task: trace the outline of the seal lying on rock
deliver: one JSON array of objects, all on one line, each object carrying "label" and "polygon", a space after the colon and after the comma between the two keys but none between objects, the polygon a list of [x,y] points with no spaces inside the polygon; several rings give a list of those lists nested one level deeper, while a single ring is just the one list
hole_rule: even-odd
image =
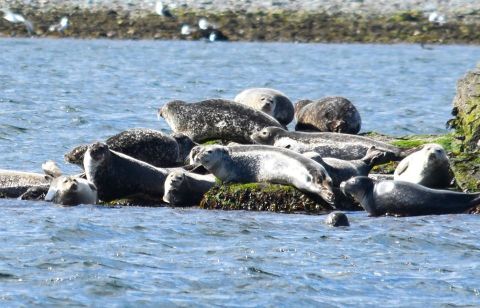
[{"label": "seal lying on rock", "polygon": [[444,190],[435,190],[413,183],[401,181],[381,181],[376,183],[371,178],[361,176],[355,177],[341,184],[340,188],[346,194],[350,194],[371,216],[390,215],[407,216],[462,213],[480,203],[480,194],[469,194]]},{"label": "seal lying on rock", "polygon": [[216,140],[220,139],[242,143],[252,143],[250,136],[252,133],[260,130],[265,127],[272,126],[281,127],[281,124],[272,117],[262,112],[241,104],[221,99],[213,99],[189,104],[183,101],[172,101],[166,104],[158,110],[158,115],[164,118],[171,127],[173,131],[183,133],[190,137],[194,141],[199,143],[211,140]]},{"label": "seal lying on rock", "polygon": [[[124,154],[158,167],[172,167],[183,163],[190,150],[195,144],[187,136],[180,134],[169,136],[162,132],[149,129],[136,128],[124,131],[107,139],[106,142],[110,149]],[[75,148],[65,155],[65,161],[72,163],[82,165],[84,155],[89,145],[82,145]]]},{"label": "seal lying on rock", "polygon": [[303,153],[303,155],[321,164],[325,168],[332,179],[334,187],[338,187],[340,183],[356,176],[367,176],[374,166],[390,162],[389,155],[384,151],[377,150],[375,147],[371,147],[363,158],[358,160],[344,160],[333,158],[322,158],[317,152],[309,152]]},{"label": "seal lying on rock", "polygon": [[311,193],[321,197],[330,204],[334,204],[334,195],[332,189],[332,181],[325,168],[316,162],[290,150],[277,148],[269,146],[254,145],[234,146],[230,147],[215,145],[210,146],[201,146],[200,151],[191,150],[196,152],[193,158],[196,162],[200,163],[222,181],[227,182],[245,183],[264,182],[291,185],[302,191]]},{"label": "seal lying on rock", "polygon": [[328,97],[313,101],[305,100],[298,103],[300,107],[296,108],[295,117],[297,121],[295,128],[295,130],[302,131],[309,131],[332,132],[352,134],[356,134],[360,131],[361,125],[361,118],[359,112],[355,107],[348,99],[341,97]]},{"label": "seal lying on rock", "polygon": [[45,197],[45,201],[51,201],[57,204],[72,206],[82,204],[97,204],[98,200],[97,190],[94,184],[85,179],[75,176],[60,176],[53,180]]},{"label": "seal lying on rock", "polygon": [[234,99],[235,102],[249,106],[257,110],[263,111],[276,119],[283,125],[288,125],[293,120],[294,114],[294,108],[292,103],[286,95],[276,90],[268,88],[250,88],[239,93]]},{"label": "seal lying on rock", "polygon": [[399,180],[411,182],[432,188],[444,188],[450,185],[453,179],[453,175],[451,171],[448,157],[442,146],[437,144],[426,144],[422,149],[409,155],[401,161],[395,170],[394,175],[394,180]]},{"label": "seal lying on rock", "polygon": [[199,205],[200,202],[204,194],[215,185],[215,177],[211,174],[203,175],[189,172],[175,171],[169,174],[165,180],[163,200],[173,206],[188,206]]},{"label": "seal lying on rock", "polygon": [[51,181],[51,177],[47,175],[38,173],[17,171],[9,170],[0,170],[0,197],[7,198],[18,198],[23,194],[29,189],[33,187],[39,186],[48,187]]},{"label": "seal lying on rock", "polygon": [[149,164],[118,152],[110,150],[108,146],[104,143],[97,142],[89,145],[84,158],[84,169],[86,173],[87,179],[97,187],[99,199],[106,202],[121,198],[136,197],[148,200],[162,200],[164,189],[164,183],[168,173],[167,169],[157,168]]},{"label": "seal lying on rock", "polygon": [[268,127],[252,134],[251,139],[260,144],[273,145],[279,147],[287,148],[300,153],[315,151],[323,157],[331,157],[349,160],[360,159],[365,156],[369,148],[373,146],[377,149],[386,152],[390,155],[392,160],[399,160],[407,155],[400,149],[392,145],[363,136],[325,132],[290,132],[278,127]]}]

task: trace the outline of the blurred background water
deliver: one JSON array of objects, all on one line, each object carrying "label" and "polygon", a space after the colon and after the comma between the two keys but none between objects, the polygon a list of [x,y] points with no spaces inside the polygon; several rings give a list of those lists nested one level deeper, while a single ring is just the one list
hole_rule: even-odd
[{"label": "blurred background water", "polygon": [[[478,216],[456,215],[403,218],[369,218],[363,213],[349,213],[352,227],[334,230],[323,225],[323,217],[317,216],[159,208],[106,208],[91,206],[61,208],[42,202],[0,200],[3,217],[0,229],[0,305],[63,305],[86,306],[172,305],[285,306],[300,305],[365,306],[396,305],[477,305],[480,298],[479,280],[480,248],[476,231],[480,225]],[[61,163],[65,152],[79,144],[100,140],[132,127],[143,127],[171,131],[166,123],[156,118],[156,109],[173,98],[192,102],[217,97],[231,99],[246,87],[272,87],[282,91],[293,100],[339,95],[349,98],[359,109],[363,120],[362,131],[376,131],[393,135],[443,133],[449,117],[457,79],[475,65],[480,56],[480,48],[469,46],[435,46],[431,51],[412,45],[305,44],[280,43],[224,43],[147,41],[0,39],[0,168],[39,172],[42,161],[53,159]],[[61,164],[66,173],[79,171],[76,167]]]}]

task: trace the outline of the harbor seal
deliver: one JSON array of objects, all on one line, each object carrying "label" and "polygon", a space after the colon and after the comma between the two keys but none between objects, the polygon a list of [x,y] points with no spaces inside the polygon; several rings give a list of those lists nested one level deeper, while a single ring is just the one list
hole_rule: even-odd
[{"label": "harbor seal", "polygon": [[340,187],[343,192],[350,195],[372,216],[388,215],[403,216],[411,216],[462,213],[480,203],[480,193],[470,194],[445,190],[437,190],[428,188],[421,185],[403,181],[383,181],[377,182],[367,177],[359,176],[342,183]]},{"label": "harbor seal", "polygon": [[[180,155],[185,155],[184,152],[188,150],[188,145],[185,139],[189,137],[178,135],[170,136],[162,132],[150,129],[138,128],[134,128],[119,133],[107,139],[105,142],[110,149],[124,154],[158,167],[173,167],[183,163],[185,158]],[[82,165],[84,155],[89,145],[80,145],[65,155],[65,160],[70,163]],[[181,142],[181,152],[177,140]],[[195,146],[191,145],[190,149]]]},{"label": "harbor seal", "polygon": [[45,201],[50,201],[57,204],[68,206],[72,206],[82,204],[98,204],[98,198],[97,189],[94,184],[83,178],[76,176],[59,176],[53,180],[45,197]]},{"label": "harbor seal", "polygon": [[23,194],[29,189],[33,187],[48,187],[50,184],[52,178],[50,176],[43,174],[31,172],[27,172],[11,170],[0,170],[0,198],[19,198]]},{"label": "harbor seal", "polygon": [[294,119],[294,108],[292,103],[286,95],[279,91],[269,88],[250,88],[238,93],[234,99],[235,102],[249,106],[257,110],[263,111],[278,120],[282,124],[286,126]]},{"label": "harbor seal", "polygon": [[334,195],[332,189],[332,181],[325,168],[316,162],[290,150],[277,148],[269,146],[255,145],[246,145],[229,147],[216,145],[210,146],[201,146],[200,151],[192,150],[196,153],[193,158],[195,162],[200,163],[218,178],[224,182],[245,183],[264,182],[291,185],[302,191],[318,196],[330,204],[334,204]]},{"label": "harbor seal", "polygon": [[253,143],[249,136],[253,133],[269,126],[281,127],[280,123],[272,117],[262,112],[241,104],[221,99],[212,99],[194,103],[187,104],[186,102],[177,100],[169,102],[158,110],[158,116],[163,117],[175,133],[183,133],[190,137],[194,142],[200,143],[212,140],[216,140],[220,139],[242,143]]},{"label": "harbor seal", "polygon": [[198,205],[206,192],[215,185],[215,176],[211,174],[202,175],[190,172],[174,171],[169,174],[165,180],[163,200],[173,206],[191,206]]},{"label": "harbor seal", "polygon": [[364,157],[370,147],[374,146],[376,149],[387,152],[392,158],[392,160],[399,160],[407,156],[402,150],[392,145],[363,136],[328,132],[290,132],[278,127],[267,127],[251,135],[251,139],[257,144],[274,145],[272,146],[287,148],[300,153],[315,151],[323,157],[331,157],[348,160],[360,159]]},{"label": "harbor seal", "polygon": [[445,188],[450,185],[453,179],[453,173],[451,172],[449,159],[445,151],[441,145],[437,144],[426,144],[422,149],[409,155],[401,161],[395,170],[394,175],[394,180],[399,180],[411,182],[432,188]]},{"label": "harbor seal", "polygon": [[309,102],[301,101],[298,105],[295,115],[297,122],[295,128],[298,131],[309,131],[332,132],[353,134],[357,134],[361,128],[361,118],[359,113],[355,106],[347,99],[342,97],[326,97],[318,100]]},{"label": "harbor seal", "polygon": [[356,176],[367,176],[374,166],[390,162],[390,158],[387,152],[378,150],[372,146],[367,152],[365,156],[361,159],[355,160],[343,160],[335,158],[331,158],[327,157],[323,158],[316,152],[309,152],[303,153],[303,155],[321,164],[326,170],[332,179],[334,187],[339,187],[340,183]]},{"label": "harbor seal", "polygon": [[84,159],[84,169],[86,173],[87,179],[97,187],[99,199],[106,202],[122,198],[136,198],[148,200],[158,201],[162,200],[164,189],[164,183],[169,171],[165,169],[159,168],[121,153],[109,149],[108,144],[97,142],[88,146]]},{"label": "harbor seal", "polygon": [[327,216],[325,220],[325,224],[335,227],[350,226],[348,218],[343,212],[335,211],[334,211]]}]

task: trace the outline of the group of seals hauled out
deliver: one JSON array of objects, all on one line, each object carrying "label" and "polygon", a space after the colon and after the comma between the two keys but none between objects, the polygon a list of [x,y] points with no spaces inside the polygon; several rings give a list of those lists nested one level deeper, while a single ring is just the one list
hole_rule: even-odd
[{"label": "group of seals hauled out", "polygon": [[[240,93],[236,98],[238,102],[221,99],[213,99],[192,103],[176,100],[163,105],[158,111],[158,116],[164,118],[174,132],[170,136],[158,131],[146,129],[130,129],[101,142],[80,146],[65,155],[66,161],[81,165],[86,175],[62,176],[52,168],[43,175],[22,175],[22,179],[34,179],[35,184],[29,184],[24,187],[50,187],[44,199],[67,205],[113,201],[122,198],[138,197],[158,202],[162,200],[173,205],[196,205],[205,193],[219,180],[226,183],[270,182],[289,185],[321,199],[335,208],[335,189],[341,189],[345,194],[353,197],[370,215],[416,215],[458,213],[478,204],[478,195],[430,189],[421,185],[444,188],[452,181],[448,158],[440,146],[431,144],[412,154],[386,143],[364,136],[354,135],[356,129],[344,131],[351,134],[339,133],[341,127],[360,127],[360,118],[352,115],[354,109],[339,98],[297,103],[297,117],[304,108],[314,108],[308,113],[316,115],[315,124],[336,122],[325,132],[294,132],[286,130],[286,126],[293,116],[293,104],[283,93],[271,89],[257,88]],[[394,181],[375,181],[368,178],[370,170],[376,165],[403,159],[396,171]],[[196,170],[183,166],[188,155],[195,163],[204,167],[211,174],[198,174]],[[239,143],[227,146],[217,145],[196,145],[211,140]],[[339,117],[333,120],[331,112],[324,112],[326,118],[321,119],[322,109],[327,106]],[[441,201],[446,203],[441,206],[435,204]],[[335,107],[335,102],[343,105]]]}]

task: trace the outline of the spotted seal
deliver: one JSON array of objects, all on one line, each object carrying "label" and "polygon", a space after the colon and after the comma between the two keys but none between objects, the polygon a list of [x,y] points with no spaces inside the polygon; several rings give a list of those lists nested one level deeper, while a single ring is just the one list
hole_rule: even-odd
[{"label": "spotted seal", "polygon": [[92,182],[97,188],[98,192],[98,198],[103,201],[108,202],[116,199],[133,197],[148,200],[162,200],[164,189],[164,183],[168,174],[168,170],[159,168],[121,153],[109,149],[108,144],[97,142],[88,146],[84,159],[84,168],[88,181]]},{"label": "spotted seal", "polygon": [[251,139],[259,144],[272,145],[279,147],[287,148],[300,153],[315,151],[323,157],[331,157],[348,160],[360,159],[365,156],[369,148],[373,146],[377,149],[386,152],[391,155],[393,160],[399,160],[407,156],[402,150],[392,145],[363,136],[328,132],[290,132],[278,127],[267,127],[251,135]]},{"label": "spotted seal", "polygon": [[303,153],[303,155],[321,164],[325,168],[332,179],[334,187],[338,187],[340,183],[356,176],[367,176],[374,166],[390,162],[390,158],[387,152],[378,150],[372,146],[367,152],[365,156],[361,159],[355,160],[343,160],[335,158],[331,158],[327,157],[323,158],[316,152],[309,152]]},{"label": "spotted seal", "polygon": [[277,148],[269,146],[255,145],[246,145],[229,147],[216,145],[210,146],[202,146],[199,151],[193,149],[196,153],[193,158],[196,162],[200,163],[217,177],[224,182],[246,183],[259,182],[265,182],[291,185],[302,191],[310,193],[320,197],[330,204],[334,204],[334,195],[332,189],[332,181],[325,168],[316,162],[290,150]]},{"label": "spotted seal", "polygon": [[347,99],[342,97],[327,97],[314,101],[299,101],[295,116],[297,122],[294,130],[303,131],[309,131],[332,132],[353,134],[357,134],[361,128],[361,118],[359,113],[355,106]]},{"label": "spotted seal", "polygon": [[350,226],[348,218],[345,213],[337,211],[334,211],[327,216],[325,220],[325,224],[335,227]]},{"label": "spotted seal", "polygon": [[403,181],[383,181],[377,182],[367,177],[359,176],[342,183],[340,187],[343,192],[352,196],[372,216],[389,215],[408,216],[462,213],[480,203],[480,193],[470,194],[445,190],[439,190],[431,189],[421,185]]},{"label": "spotted seal", "polygon": [[45,197],[45,201],[50,201],[57,204],[68,206],[72,206],[82,204],[98,204],[98,196],[96,186],[87,180],[77,176],[59,176],[53,180]]},{"label": "spotted seal", "polygon": [[234,101],[251,107],[257,110],[260,110],[270,115],[276,119],[283,125],[287,125],[294,119],[294,108],[292,103],[286,95],[279,91],[269,88],[249,88],[236,95]]},{"label": "spotted seal", "polygon": [[37,187],[41,186],[47,189],[50,184],[52,178],[50,176],[43,174],[31,172],[27,172],[11,170],[0,170],[0,198],[18,198],[23,194],[29,189],[33,187]]},{"label": "spotted seal", "polygon": [[422,149],[409,155],[401,161],[395,170],[394,175],[394,180],[399,180],[411,182],[432,188],[445,188],[453,181],[453,175],[450,168],[449,159],[443,147],[438,144],[425,144]]},{"label": "spotted seal", "polygon": [[[172,167],[182,164],[189,151],[195,144],[187,136],[180,134],[175,134],[170,136],[160,131],[150,129],[138,128],[126,130],[107,139],[105,142],[110,149],[124,154],[158,167]],[[67,162],[79,165],[83,165],[83,157],[89,145],[80,145],[64,155]]]},{"label": "spotted seal", "polygon": [[164,188],[164,193],[163,200],[173,206],[189,206],[198,205],[206,192],[215,185],[215,177],[211,174],[202,175],[190,172],[179,171],[170,172],[165,181]]},{"label": "spotted seal", "polygon": [[254,132],[269,126],[281,127],[280,123],[272,117],[262,112],[241,104],[221,99],[212,99],[194,103],[187,104],[186,102],[177,100],[169,102],[158,110],[158,116],[163,117],[170,126],[174,132],[184,133],[194,141],[199,143],[211,140],[216,140],[220,139],[242,143],[253,143],[249,136]]}]

